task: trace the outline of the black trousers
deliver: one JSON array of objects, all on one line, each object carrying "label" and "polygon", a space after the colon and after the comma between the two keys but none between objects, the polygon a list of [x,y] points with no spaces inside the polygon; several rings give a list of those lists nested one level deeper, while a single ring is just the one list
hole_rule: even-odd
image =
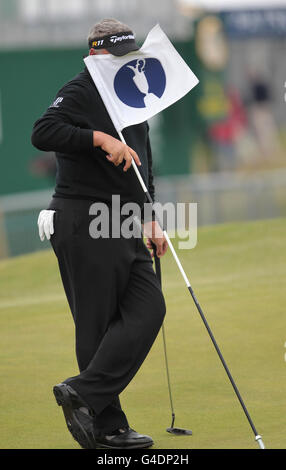
[{"label": "black trousers", "polygon": [[141,238],[92,238],[89,233],[89,225],[92,219],[89,215],[89,207],[93,201],[53,198],[48,208],[56,211],[54,221],[55,232],[51,239],[51,243],[57,258],[63,284],[75,324],[76,352],[80,374],[64,380],[71,385],[94,411],[96,428],[101,432],[109,432],[129,424],[120,404],[119,395],[133,378],[146,357],[161,327],[165,313],[165,304],[160,285],[153,269],[150,253]]}]

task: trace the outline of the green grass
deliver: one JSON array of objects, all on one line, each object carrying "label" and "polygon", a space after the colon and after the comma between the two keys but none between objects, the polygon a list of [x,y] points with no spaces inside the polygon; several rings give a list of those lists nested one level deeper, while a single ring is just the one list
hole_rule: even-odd
[{"label": "green grass", "polygon": [[[267,448],[285,448],[286,410],[286,382],[285,378],[286,306],[286,219],[276,219],[251,223],[230,224],[201,228],[198,234],[198,243],[195,249],[178,253],[189,279],[257,429],[262,436]],[[68,449],[79,448],[66,429],[61,409],[56,405],[51,391],[54,384],[77,373],[74,349],[74,328],[59,276],[56,259],[51,250],[0,262],[1,402],[0,417],[1,449]],[[172,436],[164,430],[171,424],[171,420],[161,332],[139,372],[121,396],[123,406],[130,420],[130,425],[140,432],[152,435],[156,449],[228,449],[257,449],[253,434],[170,252],[162,261],[163,286],[167,307],[165,329],[176,418],[175,425],[192,429],[193,436]]]}]

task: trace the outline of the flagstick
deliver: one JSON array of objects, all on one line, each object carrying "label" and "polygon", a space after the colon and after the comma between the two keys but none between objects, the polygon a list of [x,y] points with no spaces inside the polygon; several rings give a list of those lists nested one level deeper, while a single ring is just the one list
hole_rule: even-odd
[{"label": "flagstick", "polygon": [[[241,405],[243,410],[255,436],[255,440],[258,442],[260,449],[265,449],[265,447],[261,437],[258,433],[249,414],[236,385],[225,361],[210,328],[202,310],[198,301],[194,293],[187,276],[176,253],[172,243],[166,231],[161,227],[164,237],[166,240],[184,280],[190,293],[192,297],[203,322],[220,359],[230,381],[236,395]],[[132,157],[132,165],[135,172],[143,190],[150,204],[153,205],[153,201],[135,162]],[[123,136],[121,131],[117,131],[119,135],[122,142],[126,144],[126,142]]]}]

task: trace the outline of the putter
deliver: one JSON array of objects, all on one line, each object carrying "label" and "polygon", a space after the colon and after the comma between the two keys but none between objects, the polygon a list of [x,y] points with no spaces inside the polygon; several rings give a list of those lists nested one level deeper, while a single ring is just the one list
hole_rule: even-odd
[{"label": "putter", "polygon": [[[186,429],[174,427],[175,419],[175,415],[172,396],[170,378],[168,362],[167,353],[166,340],[164,324],[163,322],[162,326],[162,330],[164,350],[165,361],[167,378],[169,394],[170,404],[172,416],[171,426],[166,429],[166,431],[172,434],[179,435],[192,435],[192,431]],[[154,253],[155,271],[161,287],[162,286],[161,271],[161,267],[160,260],[156,253],[156,246],[152,241],[153,253]]]},{"label": "putter", "polygon": [[[265,446],[261,436],[259,435],[246,407],[234,380],[225,361],[216,341],[203,312],[180,262],[172,244],[166,231],[162,229],[165,239],[166,239],[171,250],[174,258],[183,277],[187,285],[189,291],[195,304],[211,340],[219,357],[236,395],[247,419],[254,434],[256,441],[261,449],[265,449]],[[172,413],[172,423],[170,428],[167,428],[167,432],[175,434],[188,434],[191,432],[185,432],[188,431],[178,428],[174,428],[175,413],[174,415],[171,394],[167,358],[166,353],[165,355],[166,365],[170,398]],[[156,246],[155,249],[154,254],[156,273],[161,285],[161,276],[160,261],[156,254]],[[149,202],[153,205],[153,202],[149,193],[146,188],[146,196]],[[164,339],[164,348],[166,347],[165,338]]]}]

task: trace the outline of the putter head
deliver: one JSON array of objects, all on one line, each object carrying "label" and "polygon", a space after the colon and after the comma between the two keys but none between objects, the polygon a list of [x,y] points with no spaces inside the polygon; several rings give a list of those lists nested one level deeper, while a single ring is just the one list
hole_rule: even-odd
[{"label": "putter head", "polygon": [[193,431],[180,428],[172,427],[170,427],[166,429],[166,431],[172,434],[179,435],[192,435],[192,432]]}]

